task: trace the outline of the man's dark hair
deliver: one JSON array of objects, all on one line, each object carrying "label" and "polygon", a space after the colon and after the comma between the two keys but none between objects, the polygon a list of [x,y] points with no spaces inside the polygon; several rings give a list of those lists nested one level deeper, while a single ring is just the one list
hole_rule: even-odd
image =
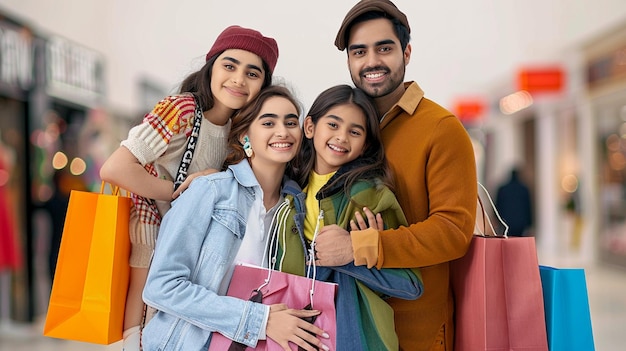
[{"label": "man's dark hair", "polygon": [[382,18],[385,18],[391,21],[394,29],[394,31],[400,42],[402,51],[404,51],[410,41],[410,33],[408,29],[398,19],[391,17],[384,12],[376,11],[371,11],[363,14],[354,19],[347,27],[345,33],[345,43],[349,43],[349,37],[352,27],[356,24],[371,20]]}]

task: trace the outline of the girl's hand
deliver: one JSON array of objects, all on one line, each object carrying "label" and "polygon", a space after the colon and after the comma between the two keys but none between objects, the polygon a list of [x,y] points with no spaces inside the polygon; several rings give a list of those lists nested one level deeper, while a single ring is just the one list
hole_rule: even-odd
[{"label": "girl's hand", "polygon": [[219,171],[215,169],[208,169],[206,170],[188,175],[184,182],[179,186],[177,190],[173,192],[172,196],[172,200],[175,199],[180,196],[181,193],[188,188],[191,182],[197,177],[198,177],[211,174],[216,173]]},{"label": "girl's hand", "polygon": [[312,324],[305,321],[300,318],[312,317],[320,314],[319,310],[301,310],[291,309],[283,304],[275,304],[270,306],[270,312],[266,330],[266,335],[277,343],[286,351],[290,351],[289,342],[293,343],[308,351],[315,351],[315,346],[321,349],[328,351],[329,347],[323,344],[315,335],[325,338],[329,338],[328,334],[323,330]]},{"label": "girl's hand", "polygon": [[350,230],[364,230],[370,228],[378,230],[384,230],[384,224],[381,213],[374,215],[373,212],[368,208],[364,206],[363,211],[367,218],[367,222],[363,217],[360,212],[355,212],[355,218],[350,221]]}]

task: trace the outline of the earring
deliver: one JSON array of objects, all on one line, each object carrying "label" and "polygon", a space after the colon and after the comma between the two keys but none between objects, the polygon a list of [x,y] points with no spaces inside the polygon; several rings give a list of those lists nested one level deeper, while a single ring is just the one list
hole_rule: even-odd
[{"label": "earring", "polygon": [[253,155],[253,151],[250,142],[249,138],[246,134],[243,139],[244,143],[243,144],[243,148],[245,153],[248,158],[252,156]]}]

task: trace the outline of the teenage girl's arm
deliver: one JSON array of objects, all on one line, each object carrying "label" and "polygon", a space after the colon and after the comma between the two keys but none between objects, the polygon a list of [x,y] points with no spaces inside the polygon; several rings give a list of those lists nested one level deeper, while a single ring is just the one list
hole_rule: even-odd
[{"label": "teenage girl's arm", "polygon": [[191,106],[195,106],[191,96],[168,96],[157,103],[151,112],[144,116],[142,123],[132,128],[129,132],[128,138],[105,162],[100,171],[100,175],[103,180],[112,183],[143,197],[159,200],[169,201],[173,200],[173,182],[157,178],[149,173],[143,166],[153,162],[165,152],[172,138],[186,129],[193,114],[193,110]]},{"label": "teenage girl's arm", "polygon": [[144,197],[159,200],[164,200],[171,201],[173,192],[173,182],[168,180],[160,179],[148,173],[135,156],[124,146],[120,146],[104,163],[100,170],[100,176],[103,181],[110,183]]},{"label": "teenage girl's arm", "polygon": [[188,175],[184,182],[180,184],[180,185],[172,195],[172,199],[176,199],[180,194],[188,188],[192,180],[200,176],[209,175],[220,171],[216,169],[206,169],[206,170],[194,173]]},{"label": "teenage girl's arm", "polygon": [[172,200],[177,198],[182,192],[188,188],[192,180],[198,177],[215,173],[220,170],[214,169],[208,169],[203,171],[190,174],[180,186],[173,192],[173,182],[166,180],[157,178],[149,174],[130,151],[125,147],[121,145],[104,163],[100,171],[100,176],[103,181],[111,183],[136,194],[144,197],[159,200]]}]

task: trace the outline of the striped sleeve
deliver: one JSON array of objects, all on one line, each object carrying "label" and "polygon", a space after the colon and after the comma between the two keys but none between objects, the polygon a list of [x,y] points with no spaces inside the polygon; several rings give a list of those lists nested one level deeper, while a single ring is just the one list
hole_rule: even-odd
[{"label": "striped sleeve", "polygon": [[142,123],[132,128],[129,132],[128,138],[120,144],[126,147],[140,162],[143,166],[153,162],[165,152],[173,136],[182,132],[186,133],[190,132],[194,114],[195,102],[191,95],[178,95],[174,96],[168,96],[155,105],[152,111],[144,116]]}]

